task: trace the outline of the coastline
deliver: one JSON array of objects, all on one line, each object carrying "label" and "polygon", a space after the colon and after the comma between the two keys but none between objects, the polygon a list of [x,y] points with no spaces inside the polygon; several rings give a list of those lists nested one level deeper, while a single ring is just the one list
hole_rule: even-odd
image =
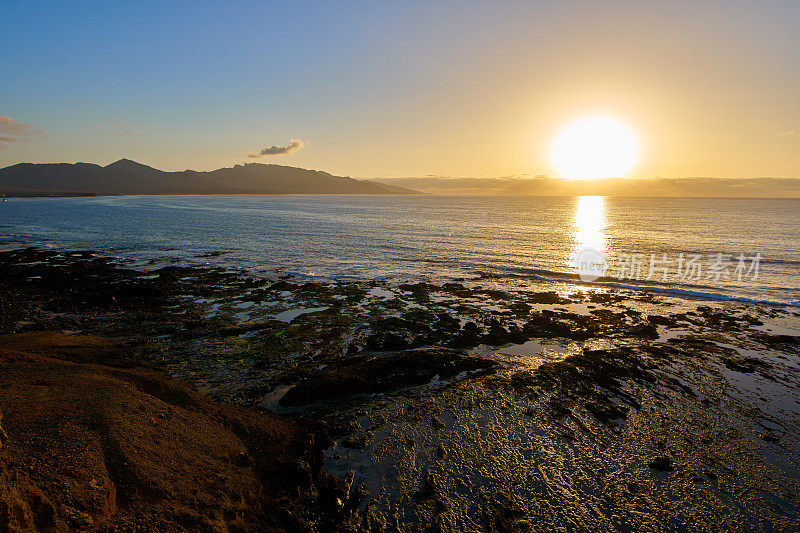
[{"label": "coastline", "polygon": [[[340,506],[320,515],[325,506],[309,499],[294,503],[288,514],[359,529],[371,523],[379,529],[398,524],[413,530],[437,525],[444,529],[531,529],[535,523],[579,527],[623,527],[638,523],[730,529],[756,527],[790,528],[798,526],[798,403],[800,313],[791,308],[686,299],[619,288],[567,286],[561,291],[502,286],[488,279],[437,284],[255,278],[213,267],[162,266],[144,272],[92,253],[27,249],[0,252],[3,297],[1,361],[31,375],[37,366],[58,367],[45,336],[12,362],[10,346],[30,335],[56,335],[58,339],[111,339],[127,356],[125,372],[167,374],[157,382],[188,391],[196,413],[229,408],[232,418],[262,417],[316,437],[314,482],[335,486]],[[26,461],[18,430],[32,405],[4,391],[4,452]],[[116,510],[90,513],[93,526],[112,523],[140,498],[159,508],[173,503],[135,486]],[[82,361],[63,356],[89,373],[118,374],[106,349],[102,360]],[[236,517],[206,516],[213,528],[234,523]],[[61,381],[38,385],[57,397],[67,384]],[[54,503],[51,515],[64,524],[68,513]],[[31,485],[47,495],[48,487],[33,476]],[[157,431],[175,430],[156,420]]]},{"label": "coastline", "polygon": [[[16,240],[22,245],[34,244],[67,251],[77,248],[164,264],[197,264],[250,272],[256,276],[295,275],[355,282],[382,281],[404,283],[504,279],[507,283],[552,285],[547,290],[562,290],[563,283],[580,283],[571,266],[577,247],[584,245],[574,227],[576,211],[592,204],[578,199],[543,199],[463,200],[480,215],[471,217],[451,201],[426,197],[243,197],[137,197],[30,200],[7,203],[0,211],[7,241]],[[602,213],[581,224],[607,224],[611,228],[603,238],[609,248],[604,253],[611,268],[601,283],[711,298],[798,305],[800,294],[796,281],[800,265],[788,225],[775,224],[760,231],[754,227],[740,235],[735,232],[749,216],[780,216],[781,203],[765,202],[748,205],[723,228],[715,221],[726,212],[720,202],[670,203],[664,210],[677,219],[675,231],[667,230],[647,201],[633,202],[609,198]],[[709,277],[705,274],[714,250],[751,255],[763,256],[759,280]],[[667,252],[672,264],[669,280],[648,276],[647,266],[632,280],[616,271],[616,262],[626,254],[643,254],[645,259]],[[681,277],[675,266],[681,253],[703,254],[703,276]],[[698,217],[699,240],[684,243],[678,236],[690,233],[693,217]],[[629,225],[625,213],[632,209],[639,222]],[[487,232],[499,232],[498,240],[486,241]]]},{"label": "coastline", "polygon": [[[499,280],[498,286],[528,286],[535,282],[541,286],[534,289],[540,292],[554,291],[561,292],[575,289],[586,290],[619,290],[625,292],[638,292],[688,300],[737,303],[775,307],[800,308],[800,300],[775,300],[724,292],[701,285],[662,283],[650,280],[633,279],[624,281],[608,276],[592,281],[583,281],[575,273],[531,268],[529,272],[476,272],[469,275],[440,277],[415,275],[399,276],[385,276],[367,279],[352,276],[319,274],[283,268],[273,268],[237,267],[225,261],[213,262],[231,252],[214,251],[178,257],[169,255],[178,250],[164,249],[156,256],[139,252],[120,252],[111,248],[104,250],[91,250],[91,255],[131,269],[151,271],[165,266],[216,269],[229,273],[274,281],[284,279],[294,282],[342,283],[385,284],[396,286],[405,284],[426,283],[437,285],[459,282],[492,284]],[[31,248],[38,250],[65,253],[84,249],[20,239],[10,239],[5,235],[0,238],[0,252]]]}]

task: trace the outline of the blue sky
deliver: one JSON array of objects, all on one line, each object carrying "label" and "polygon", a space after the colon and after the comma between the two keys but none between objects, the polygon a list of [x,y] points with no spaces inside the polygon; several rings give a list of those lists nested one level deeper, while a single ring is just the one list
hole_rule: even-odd
[{"label": "blue sky", "polygon": [[439,174],[483,176],[550,172],[545,148],[563,123],[583,113],[598,111],[612,115],[639,132],[645,149],[639,175],[800,175],[800,112],[800,2],[672,2],[668,6],[645,2],[226,2],[4,2],[2,6],[0,114],[43,131],[0,149],[0,166],[25,161],[90,161],[105,164],[124,156],[166,169],[208,169],[248,161],[248,153],[295,138],[307,141],[305,148],[290,155],[261,158],[257,161],[296,165],[360,177]]}]

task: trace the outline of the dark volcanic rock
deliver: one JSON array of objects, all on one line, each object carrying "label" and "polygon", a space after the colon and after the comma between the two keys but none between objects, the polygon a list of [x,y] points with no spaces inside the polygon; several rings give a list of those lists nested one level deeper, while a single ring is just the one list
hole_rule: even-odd
[{"label": "dark volcanic rock", "polygon": [[494,346],[499,346],[510,343],[518,343],[525,342],[527,340],[519,329],[515,326],[511,329],[505,329],[497,319],[493,319],[488,323],[489,331],[483,338],[483,343]]},{"label": "dark volcanic rock", "polygon": [[412,298],[419,302],[423,303],[429,301],[429,294],[431,290],[436,290],[435,286],[420,282],[415,284],[402,284],[398,286],[400,290],[411,292]]},{"label": "dark volcanic rock", "polygon": [[587,402],[586,407],[591,414],[601,422],[608,423],[614,420],[623,420],[627,417],[628,407],[624,406],[620,406],[608,401],[603,401],[597,400],[595,401]]},{"label": "dark volcanic rock", "polygon": [[561,319],[557,313],[550,312],[534,313],[528,322],[523,326],[522,330],[525,335],[529,337],[550,338],[555,337],[572,338],[578,340],[586,339],[590,336],[572,323]]},{"label": "dark volcanic rock", "polygon": [[372,335],[367,338],[366,345],[369,350],[393,351],[404,350],[412,347],[413,340],[395,333],[387,332],[383,332]]},{"label": "dark volcanic rock", "polygon": [[628,334],[640,338],[655,339],[659,338],[659,334],[657,328],[654,324],[650,323],[641,323],[633,326],[628,330]]},{"label": "dark volcanic rock", "polygon": [[673,460],[669,457],[664,456],[660,456],[655,458],[648,462],[648,467],[652,469],[664,472],[673,470]]},{"label": "dark volcanic rock", "polygon": [[766,361],[753,357],[726,357],[721,359],[727,368],[742,373],[752,373],[759,369],[766,369],[770,367],[770,364]]},{"label": "dark volcanic rock", "polygon": [[561,297],[554,291],[545,292],[537,293],[533,294],[526,299],[527,303],[542,304],[558,304],[569,303],[570,300]]},{"label": "dark volcanic rock", "polygon": [[465,356],[458,351],[443,349],[431,349],[429,350],[413,350],[385,356],[360,357],[334,362],[306,380],[301,382],[288,391],[279,402],[284,406],[297,406],[359,394],[387,393],[404,388],[422,385],[428,383],[436,376],[443,380],[451,378],[464,371],[486,371],[494,368],[495,363],[488,360]]},{"label": "dark volcanic rock", "polygon": [[432,344],[433,336],[433,330],[429,325],[421,321],[396,317],[387,317],[376,322],[372,325],[373,333],[366,338],[366,345],[368,349],[376,351],[395,351],[418,347],[428,344]]},{"label": "dark volcanic rock", "polygon": [[474,347],[481,343],[481,329],[473,322],[466,322],[457,335],[452,338],[449,345],[453,347],[462,348]]},{"label": "dark volcanic rock", "polygon": [[764,333],[753,335],[758,341],[767,346],[778,348],[800,348],[800,336],[784,335],[772,335]]}]

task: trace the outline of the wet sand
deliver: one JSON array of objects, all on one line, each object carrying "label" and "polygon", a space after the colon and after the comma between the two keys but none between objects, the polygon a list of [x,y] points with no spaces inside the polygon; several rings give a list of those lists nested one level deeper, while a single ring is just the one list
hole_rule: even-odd
[{"label": "wet sand", "polygon": [[[634,291],[484,278],[440,284],[345,283],[328,280],[260,279],[217,269],[154,265],[145,271],[87,252],[66,253],[28,249],[1,253],[0,354],[6,378],[0,397],[5,432],[3,474],[20,488],[0,495],[0,502],[17,502],[31,520],[43,495],[49,503],[42,512],[56,524],[89,529],[124,527],[137,517],[165,518],[170,527],[232,529],[331,527],[355,530],[538,531],[555,529],[666,530],[798,530],[800,485],[800,313],[792,308],[690,300]],[[193,441],[216,460],[189,459],[191,447],[174,449],[181,466],[160,466],[151,487],[148,465],[168,462],[171,454],[151,444],[156,433],[168,442]],[[126,482],[103,446],[106,432],[119,442],[135,442],[123,453],[146,474]],[[235,496],[214,492],[214,474],[231,475],[218,457],[239,450],[250,459],[222,485],[236,487]],[[191,398],[188,408],[138,384],[142,374]],[[106,477],[70,472],[80,460],[67,449],[99,449],[92,462]],[[52,347],[69,339],[91,339],[104,347],[65,355]],[[233,427],[245,423],[261,428],[259,440],[282,452],[263,452]],[[259,464],[291,464],[290,475],[265,477]],[[195,478],[196,498],[176,481],[183,468]],[[167,408],[179,411],[182,424],[170,424],[157,414]],[[87,500],[93,478],[105,491],[106,499]],[[47,396],[46,411],[58,410],[60,418],[48,419],[34,403]],[[61,465],[27,474],[23,464]],[[71,417],[79,421],[74,432],[57,430]],[[124,402],[148,406],[142,411],[118,408]],[[37,384],[41,372],[60,377]],[[215,497],[228,512],[209,509]],[[86,382],[113,383],[97,391]],[[56,446],[37,445],[52,435]],[[95,418],[111,421],[99,430]],[[307,444],[280,448],[296,439]]]}]

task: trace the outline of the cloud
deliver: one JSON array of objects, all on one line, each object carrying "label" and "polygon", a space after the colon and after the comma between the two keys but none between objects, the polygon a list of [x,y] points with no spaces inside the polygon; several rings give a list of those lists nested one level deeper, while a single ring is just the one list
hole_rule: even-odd
[{"label": "cloud", "polygon": [[788,131],[783,131],[778,133],[777,136],[780,137],[786,137],[795,135],[798,133],[794,130],[786,130]]},{"label": "cloud", "polygon": [[18,122],[6,116],[0,115],[0,149],[7,147],[7,145],[13,142],[26,141],[36,137],[46,137],[41,129],[26,123]]},{"label": "cloud", "polygon": [[292,138],[287,146],[281,146],[273,145],[273,146],[264,148],[258,152],[249,154],[249,158],[255,158],[272,155],[287,155],[298,151],[304,147],[306,143],[299,139]]}]

